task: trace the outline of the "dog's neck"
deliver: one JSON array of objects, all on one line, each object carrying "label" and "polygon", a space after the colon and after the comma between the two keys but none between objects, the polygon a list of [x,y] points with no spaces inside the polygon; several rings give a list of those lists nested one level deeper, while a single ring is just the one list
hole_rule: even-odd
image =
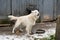
[{"label": "dog's neck", "polygon": [[30,15],[29,13],[29,18],[30,18],[35,21],[37,20],[37,17],[31,13]]}]

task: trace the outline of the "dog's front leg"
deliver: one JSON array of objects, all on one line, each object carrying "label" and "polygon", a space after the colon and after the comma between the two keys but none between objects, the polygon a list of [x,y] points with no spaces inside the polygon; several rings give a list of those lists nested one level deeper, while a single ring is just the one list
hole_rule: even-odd
[{"label": "dog's front leg", "polygon": [[30,35],[32,28],[32,26],[27,26],[26,29],[27,35]]}]

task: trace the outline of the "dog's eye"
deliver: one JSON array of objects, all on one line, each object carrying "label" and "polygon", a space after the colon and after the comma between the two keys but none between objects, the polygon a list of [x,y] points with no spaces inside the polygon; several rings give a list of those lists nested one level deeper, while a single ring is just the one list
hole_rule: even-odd
[{"label": "dog's eye", "polygon": [[37,13],[36,11],[35,13]]}]

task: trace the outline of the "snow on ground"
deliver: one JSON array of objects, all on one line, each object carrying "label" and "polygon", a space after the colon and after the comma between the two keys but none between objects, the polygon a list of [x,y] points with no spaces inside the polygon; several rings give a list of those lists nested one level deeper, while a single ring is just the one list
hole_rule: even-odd
[{"label": "snow on ground", "polygon": [[0,40],[34,40],[34,38],[47,38],[48,37],[49,39],[49,36],[55,34],[55,29],[57,28],[53,28],[46,30],[47,31],[43,34],[36,34],[32,35],[29,37],[26,35],[21,35],[23,36],[17,35],[5,35],[7,34],[0,35]]},{"label": "snow on ground", "polygon": [[34,34],[34,37],[37,38],[46,38],[51,36],[49,35],[54,35],[55,33],[55,28],[51,28],[53,29],[45,30],[47,31],[43,34]]}]

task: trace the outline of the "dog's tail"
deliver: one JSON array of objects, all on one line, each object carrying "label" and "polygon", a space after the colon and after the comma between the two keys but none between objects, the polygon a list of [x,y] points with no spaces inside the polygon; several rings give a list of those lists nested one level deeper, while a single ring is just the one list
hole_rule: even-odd
[{"label": "dog's tail", "polygon": [[11,20],[17,20],[17,17],[13,16],[14,15],[10,15],[7,17]]}]

